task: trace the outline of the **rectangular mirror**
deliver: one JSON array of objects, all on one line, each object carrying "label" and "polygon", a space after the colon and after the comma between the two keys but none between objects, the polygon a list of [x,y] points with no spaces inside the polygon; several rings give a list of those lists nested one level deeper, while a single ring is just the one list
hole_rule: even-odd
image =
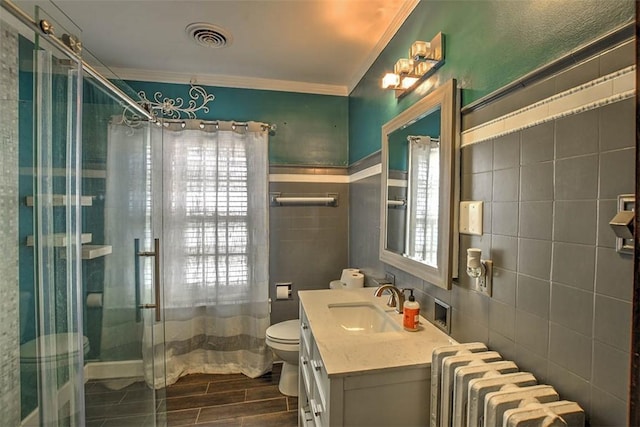
[{"label": "rectangular mirror", "polygon": [[382,127],[382,155],[380,259],[384,262],[445,289],[450,289],[452,277],[456,277],[458,242],[454,218],[458,201],[456,129],[457,108],[456,81],[452,80],[433,91],[391,120]]}]

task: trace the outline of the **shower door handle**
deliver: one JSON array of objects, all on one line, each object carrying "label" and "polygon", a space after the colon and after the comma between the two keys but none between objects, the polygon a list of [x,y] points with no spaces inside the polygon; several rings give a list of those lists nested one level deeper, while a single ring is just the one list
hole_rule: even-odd
[{"label": "shower door handle", "polygon": [[[154,248],[153,252],[139,251],[139,239],[134,239],[135,253],[135,289],[137,313],[136,317],[138,322],[140,319],[140,309],[155,309],[155,320],[159,322],[161,318],[160,278],[160,241],[156,238],[154,241]],[[154,257],[154,304],[141,304],[139,266],[139,257]]]}]

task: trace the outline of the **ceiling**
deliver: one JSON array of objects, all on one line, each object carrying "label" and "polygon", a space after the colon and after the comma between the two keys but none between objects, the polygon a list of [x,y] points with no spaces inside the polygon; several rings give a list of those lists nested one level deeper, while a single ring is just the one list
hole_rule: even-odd
[{"label": "ceiling", "polygon": [[[184,1],[150,0],[123,1],[115,0],[55,0],[55,4],[67,14],[80,29],[83,46],[121,78],[184,83],[191,81],[210,85],[342,95],[348,95],[414,7],[418,0],[218,0]],[[231,34],[232,42],[225,48],[202,47],[187,36],[186,26],[195,22],[204,22],[216,25]]]}]

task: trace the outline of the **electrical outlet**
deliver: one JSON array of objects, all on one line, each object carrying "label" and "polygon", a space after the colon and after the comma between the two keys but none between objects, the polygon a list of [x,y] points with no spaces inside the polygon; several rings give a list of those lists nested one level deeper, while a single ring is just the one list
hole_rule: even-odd
[{"label": "electrical outlet", "polygon": [[492,289],[493,267],[493,262],[490,260],[482,260],[485,270],[486,274],[482,276],[477,279],[477,286],[476,290],[481,293],[489,297],[492,297]]}]

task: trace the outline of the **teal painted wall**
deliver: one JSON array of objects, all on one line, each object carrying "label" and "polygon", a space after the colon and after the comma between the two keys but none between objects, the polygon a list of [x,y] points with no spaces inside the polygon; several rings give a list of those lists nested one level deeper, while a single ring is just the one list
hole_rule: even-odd
[{"label": "teal painted wall", "polygon": [[381,142],[380,130],[382,125],[414,103],[427,91],[427,83],[402,99],[397,101],[393,92],[380,90],[380,80],[385,73],[390,71],[398,58],[405,57],[412,42],[416,40],[429,40],[440,30],[445,36],[445,64],[435,74],[435,86],[455,78],[462,89],[462,105],[466,105],[504,86],[509,83],[626,23],[632,22],[634,15],[634,2],[630,0],[580,0],[460,1],[421,1],[349,96],[349,165],[379,150]]},{"label": "teal painted wall", "polygon": [[[215,95],[215,100],[209,104],[210,109],[207,113],[198,112],[198,119],[216,120],[259,121],[276,124],[278,129],[270,137],[269,157],[271,165],[348,166],[348,98],[344,96],[334,96],[260,90],[214,87],[206,87],[207,92]],[[144,91],[150,100],[157,90],[165,97],[172,98],[181,97],[188,103],[189,85],[131,81],[126,82],[136,91]]]}]

